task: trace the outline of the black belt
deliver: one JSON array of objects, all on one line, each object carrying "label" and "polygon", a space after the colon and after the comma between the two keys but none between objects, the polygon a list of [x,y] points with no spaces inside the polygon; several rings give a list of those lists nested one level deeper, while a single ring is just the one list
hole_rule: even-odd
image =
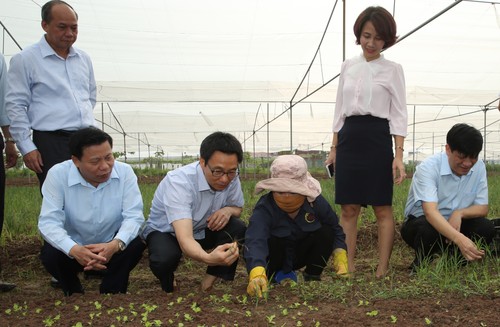
[{"label": "black belt", "polygon": [[403,222],[404,223],[405,223],[411,219],[416,219],[421,217],[425,217],[425,215],[422,215],[418,217],[414,217],[416,216],[410,214],[409,216],[408,214],[407,218],[406,216]]},{"label": "black belt", "polygon": [[61,130],[49,131],[42,131],[34,130],[34,132],[38,133],[53,134],[51,135],[63,136],[67,137],[73,135],[76,131]]}]

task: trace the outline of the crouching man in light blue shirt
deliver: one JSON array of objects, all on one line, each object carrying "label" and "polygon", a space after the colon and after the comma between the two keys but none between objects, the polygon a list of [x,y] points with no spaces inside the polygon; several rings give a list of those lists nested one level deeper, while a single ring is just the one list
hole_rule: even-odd
[{"label": "crouching man in light blue shirt", "polygon": [[480,241],[483,245],[491,243],[495,232],[493,222],[486,217],[488,213],[488,189],[485,165],[478,157],[482,149],[483,140],[480,132],[474,127],[461,123],[453,126],[447,134],[446,143],[446,152],[434,155],[424,160],[417,168],[412,180],[405,210],[405,220],[401,229],[401,235],[404,241],[415,250],[415,258],[410,267],[414,273],[423,261],[431,261],[434,253],[442,252],[443,248],[453,252],[458,248],[463,258],[468,261],[481,260],[486,252],[475,244]]},{"label": "crouching man in light blue shirt", "polygon": [[209,291],[217,279],[230,280],[234,279],[239,257],[239,248],[236,242],[243,243],[246,227],[242,220],[238,219],[241,214],[244,201],[239,178],[238,166],[244,157],[240,142],[230,133],[215,132],[205,138],[200,147],[200,161],[196,162],[169,172],[158,186],[153,199],[150,215],[142,235],[148,246],[150,267],[153,273],[160,281],[162,289],[166,292],[174,292],[175,286],[174,273],[183,254],[197,261],[208,265],[207,273],[201,283],[201,290]]},{"label": "crouching man in light blue shirt", "polygon": [[69,142],[72,158],[51,168],[42,187],[43,201],[38,226],[39,230],[45,241],[41,253],[41,260],[47,271],[59,281],[66,296],[76,293],[85,293],[78,277],[78,272],[95,270],[104,272],[100,288],[100,293],[126,293],[130,271],[135,267],[142,255],[145,245],[137,235],[144,221],[142,197],[137,182],[136,176],[129,165],[119,162],[115,162],[112,151],[112,138],[106,133],[96,128],[91,127],[80,130],[73,134]]}]

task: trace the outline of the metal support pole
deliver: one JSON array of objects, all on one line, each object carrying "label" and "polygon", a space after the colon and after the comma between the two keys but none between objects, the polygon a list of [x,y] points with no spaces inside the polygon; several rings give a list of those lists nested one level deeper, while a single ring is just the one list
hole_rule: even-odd
[{"label": "metal support pole", "polygon": [[483,133],[484,134],[483,139],[483,162],[486,163],[486,159],[487,137],[486,129],[487,117],[487,112],[488,110],[486,106],[485,106],[483,111],[484,113]]},{"label": "metal support pole", "polygon": [[413,163],[415,168],[415,162],[416,164],[415,157],[415,151],[416,153],[415,144],[415,137],[416,116],[416,105],[414,105],[413,114],[413,133]]}]

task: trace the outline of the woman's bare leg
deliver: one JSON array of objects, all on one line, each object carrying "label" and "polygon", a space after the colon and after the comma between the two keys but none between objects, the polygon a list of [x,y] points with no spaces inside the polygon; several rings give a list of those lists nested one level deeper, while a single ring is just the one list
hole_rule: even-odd
[{"label": "woman's bare leg", "polygon": [[357,224],[358,218],[360,211],[360,205],[341,205],[341,217],[340,222],[346,236],[347,253],[348,261],[348,266],[349,272],[355,272],[355,267],[354,260],[356,252],[357,230]]},{"label": "woman's bare leg", "polygon": [[393,214],[392,206],[374,206],[373,208],[375,215],[377,219],[378,229],[378,244],[379,262],[376,273],[377,278],[383,277],[387,274],[389,267],[389,263],[392,251],[394,241],[395,231],[395,224]]}]

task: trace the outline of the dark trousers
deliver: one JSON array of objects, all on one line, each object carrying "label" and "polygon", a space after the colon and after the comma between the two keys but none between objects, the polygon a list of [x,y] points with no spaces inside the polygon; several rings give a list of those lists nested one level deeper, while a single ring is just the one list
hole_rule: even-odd
[{"label": "dark trousers", "polygon": [[[71,159],[71,152],[69,148],[69,139],[73,132],[65,131],[41,131],[33,130],[33,141],[41,156],[43,164],[42,169],[42,173],[37,173],[37,178],[38,176],[40,191],[41,189],[49,169],[59,163]],[[53,275],[56,280],[57,278]]]},{"label": "dark trousers", "polygon": [[73,132],[69,131],[39,131],[33,130],[33,141],[41,155],[43,163],[42,172],[43,173],[37,174],[39,181],[40,188],[41,188],[46,177],[48,170],[54,165],[69,159],[71,159],[71,152],[69,148],[69,140]]},{"label": "dark trousers", "polygon": [[[4,143],[2,134],[0,132],[0,154],[2,154],[2,160],[0,164],[0,238],[2,232],[4,220],[4,215],[5,193],[5,169],[3,157]],[[0,272],[1,270],[1,262],[0,264]]]},{"label": "dark trousers", "polygon": [[[445,243],[445,239],[427,220],[425,216],[419,216],[421,217],[406,218],[401,228],[401,236],[406,243],[415,250],[417,262],[421,262],[425,259],[430,259],[433,254],[438,253],[442,251],[450,245]],[[463,219],[461,223],[460,232],[475,242],[481,241],[486,244],[491,243],[495,233],[493,222],[486,218],[473,218],[471,219]]]},{"label": "dark trousers", "polygon": [[305,267],[304,273],[318,277],[326,266],[333,251],[333,244],[335,236],[334,230],[328,226],[322,226],[319,230],[309,233],[305,238],[298,240],[289,240],[284,238],[272,237],[268,240],[269,256],[266,271],[267,276],[271,278],[277,271],[281,270],[285,273]]},{"label": "dark trousers", "polygon": [[2,134],[0,132],[0,154],[2,154],[2,160],[0,164],[0,238],[2,232],[4,220],[5,195],[5,182],[6,178],[5,173],[5,169],[3,157],[4,143]]},{"label": "dark trousers", "polygon": [[[107,265],[107,269],[104,272],[102,281],[100,287],[100,293],[126,293],[128,285],[130,271],[135,267],[141,258],[145,245],[138,236],[131,242],[123,252],[115,253]],[[48,272],[58,280],[65,294],[70,295],[74,293],[83,293],[83,289],[79,278],[78,273],[83,271],[84,267],[79,264],[78,261],[69,257],[64,253],[50,245],[48,242],[44,242],[40,256],[42,263]]]},{"label": "dark trousers", "polygon": [[[182,255],[182,251],[175,236],[170,233],[166,233],[155,231],[147,235],[147,242],[149,253],[149,260],[150,268],[153,273],[160,281],[162,289],[166,292],[173,292],[174,273],[178,266]],[[220,245],[237,241],[242,244],[247,226],[240,219],[232,217],[221,231],[212,231],[206,227],[205,232],[205,238],[201,240],[197,240],[203,249],[212,249]],[[208,266],[206,270],[207,274],[221,278],[225,280],[234,280],[238,259],[230,266]]]}]

